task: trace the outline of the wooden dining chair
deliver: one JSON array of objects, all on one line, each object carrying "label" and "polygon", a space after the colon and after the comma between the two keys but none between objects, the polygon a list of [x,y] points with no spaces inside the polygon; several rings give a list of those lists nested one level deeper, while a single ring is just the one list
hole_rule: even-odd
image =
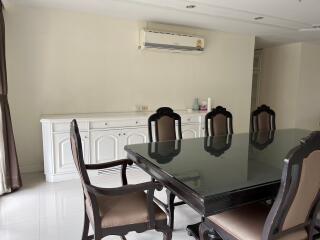
[{"label": "wooden dining chair", "polygon": [[272,110],[269,106],[265,105],[261,105],[254,111],[253,112],[251,116],[251,125],[252,131],[267,131],[276,130],[276,126],[275,119],[276,116],[274,110]]},{"label": "wooden dining chair", "polygon": [[205,119],[205,136],[213,136],[222,135],[233,134],[233,119],[232,114],[223,107],[221,106],[216,106],[218,107],[212,109],[212,111],[206,114]]},{"label": "wooden dining chair", "polygon": [[[150,116],[148,120],[149,140],[151,142],[159,142],[164,141],[177,140],[182,139],[181,120],[181,119],[180,115],[174,112],[171,108],[167,107],[161,107],[155,113]],[[154,123],[154,127],[153,129],[153,125]],[[154,132],[155,134],[152,133]]]},{"label": "wooden dining chair", "polygon": [[302,140],[301,144],[290,151],[284,161],[284,165],[279,192],[272,207],[262,203],[256,203],[233,209],[214,215],[207,217],[204,222],[199,226],[201,240],[208,239],[210,234],[214,235],[217,234],[225,240],[313,240],[315,229],[316,216],[320,209],[320,132],[314,132],[307,138]]},{"label": "wooden dining chair", "polygon": [[[181,120],[180,115],[174,112],[171,108],[167,107],[162,107],[158,109],[157,108],[156,112],[149,117],[148,122],[149,139],[151,143],[154,142],[173,141],[182,139]],[[174,226],[174,211],[175,207],[186,203],[182,202],[184,201],[175,202],[175,194],[168,190],[166,190],[167,198],[167,203],[163,203],[162,201],[155,197],[155,201],[164,208],[167,212],[169,216],[169,225],[172,230]]]},{"label": "wooden dining chair", "polygon": [[[108,235],[117,235],[124,239],[126,234],[131,231],[141,232],[153,229],[162,232],[164,236],[163,240],[171,240],[172,232],[167,223],[167,216],[153,200],[154,191],[163,189],[161,184],[156,182],[149,182],[133,185],[127,185],[126,170],[127,165],[131,165],[132,161],[127,159],[98,164],[85,164],[83,158],[83,154],[80,134],[76,120],[72,120],[70,128],[70,138],[73,157],[77,170],[80,176],[84,199],[84,224],[83,228],[82,239],[92,239],[99,240]],[[115,188],[103,188],[92,185],[88,175],[87,170],[94,170],[114,167],[122,165],[122,180],[123,186]],[[89,224],[92,226],[94,235],[88,236]]]}]

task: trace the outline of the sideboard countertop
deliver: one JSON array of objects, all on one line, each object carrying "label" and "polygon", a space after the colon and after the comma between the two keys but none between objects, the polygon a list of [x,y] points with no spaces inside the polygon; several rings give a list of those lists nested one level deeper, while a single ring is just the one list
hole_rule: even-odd
[{"label": "sideboard countertop", "polygon": [[[72,119],[85,120],[87,121],[99,119],[117,119],[122,118],[120,119],[127,118],[144,118],[149,117],[152,113],[153,115],[154,111],[149,111],[139,112],[134,111],[130,112],[112,112],[90,113],[84,113],[62,114],[49,114],[41,115],[40,121],[42,122],[53,121],[71,121]],[[175,110],[178,114],[183,115],[204,115],[208,112],[204,111],[194,111],[190,112],[186,110]]]}]

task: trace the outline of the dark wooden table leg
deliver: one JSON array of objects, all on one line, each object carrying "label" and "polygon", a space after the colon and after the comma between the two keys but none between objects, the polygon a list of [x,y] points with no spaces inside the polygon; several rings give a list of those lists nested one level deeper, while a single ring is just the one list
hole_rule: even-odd
[{"label": "dark wooden table leg", "polygon": [[208,235],[209,239],[214,240],[222,240],[220,236],[214,231],[212,231],[208,233]]},{"label": "dark wooden table leg", "polygon": [[199,233],[199,227],[201,223],[202,222],[198,222],[198,223],[190,225],[188,225],[186,229],[189,236],[191,236],[198,240],[199,238],[200,240]]},{"label": "dark wooden table leg", "polygon": [[204,234],[205,235],[204,239],[207,240],[221,240],[220,236],[209,226],[204,222],[204,218],[202,218],[202,222],[197,223],[192,225],[188,225],[187,228],[188,235],[193,237],[198,240],[200,240],[200,234]]},{"label": "dark wooden table leg", "polygon": [[175,195],[167,189],[166,191],[167,195],[167,202],[168,206],[167,208],[169,216],[169,225],[172,231],[174,227],[174,203]]}]

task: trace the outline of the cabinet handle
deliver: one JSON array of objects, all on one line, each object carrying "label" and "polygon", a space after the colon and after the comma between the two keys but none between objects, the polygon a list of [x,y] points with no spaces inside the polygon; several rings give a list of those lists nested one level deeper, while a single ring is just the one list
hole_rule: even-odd
[{"label": "cabinet handle", "polygon": [[121,136],[121,133],[117,134],[120,136]]},{"label": "cabinet handle", "polygon": [[104,123],[105,126],[109,125],[107,124],[109,123]]},{"label": "cabinet handle", "polygon": [[126,133],[123,133],[123,135],[126,135]]},{"label": "cabinet handle", "polygon": [[136,121],[136,125],[137,124],[140,122]]}]

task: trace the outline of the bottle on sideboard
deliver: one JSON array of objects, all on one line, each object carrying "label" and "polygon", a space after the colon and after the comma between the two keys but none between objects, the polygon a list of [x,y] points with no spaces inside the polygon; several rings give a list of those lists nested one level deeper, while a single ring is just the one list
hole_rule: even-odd
[{"label": "bottle on sideboard", "polygon": [[210,96],[207,101],[207,110],[209,113],[212,109],[212,104]]},{"label": "bottle on sideboard", "polygon": [[197,98],[195,98],[193,103],[192,110],[197,111],[199,110],[199,99]]}]

